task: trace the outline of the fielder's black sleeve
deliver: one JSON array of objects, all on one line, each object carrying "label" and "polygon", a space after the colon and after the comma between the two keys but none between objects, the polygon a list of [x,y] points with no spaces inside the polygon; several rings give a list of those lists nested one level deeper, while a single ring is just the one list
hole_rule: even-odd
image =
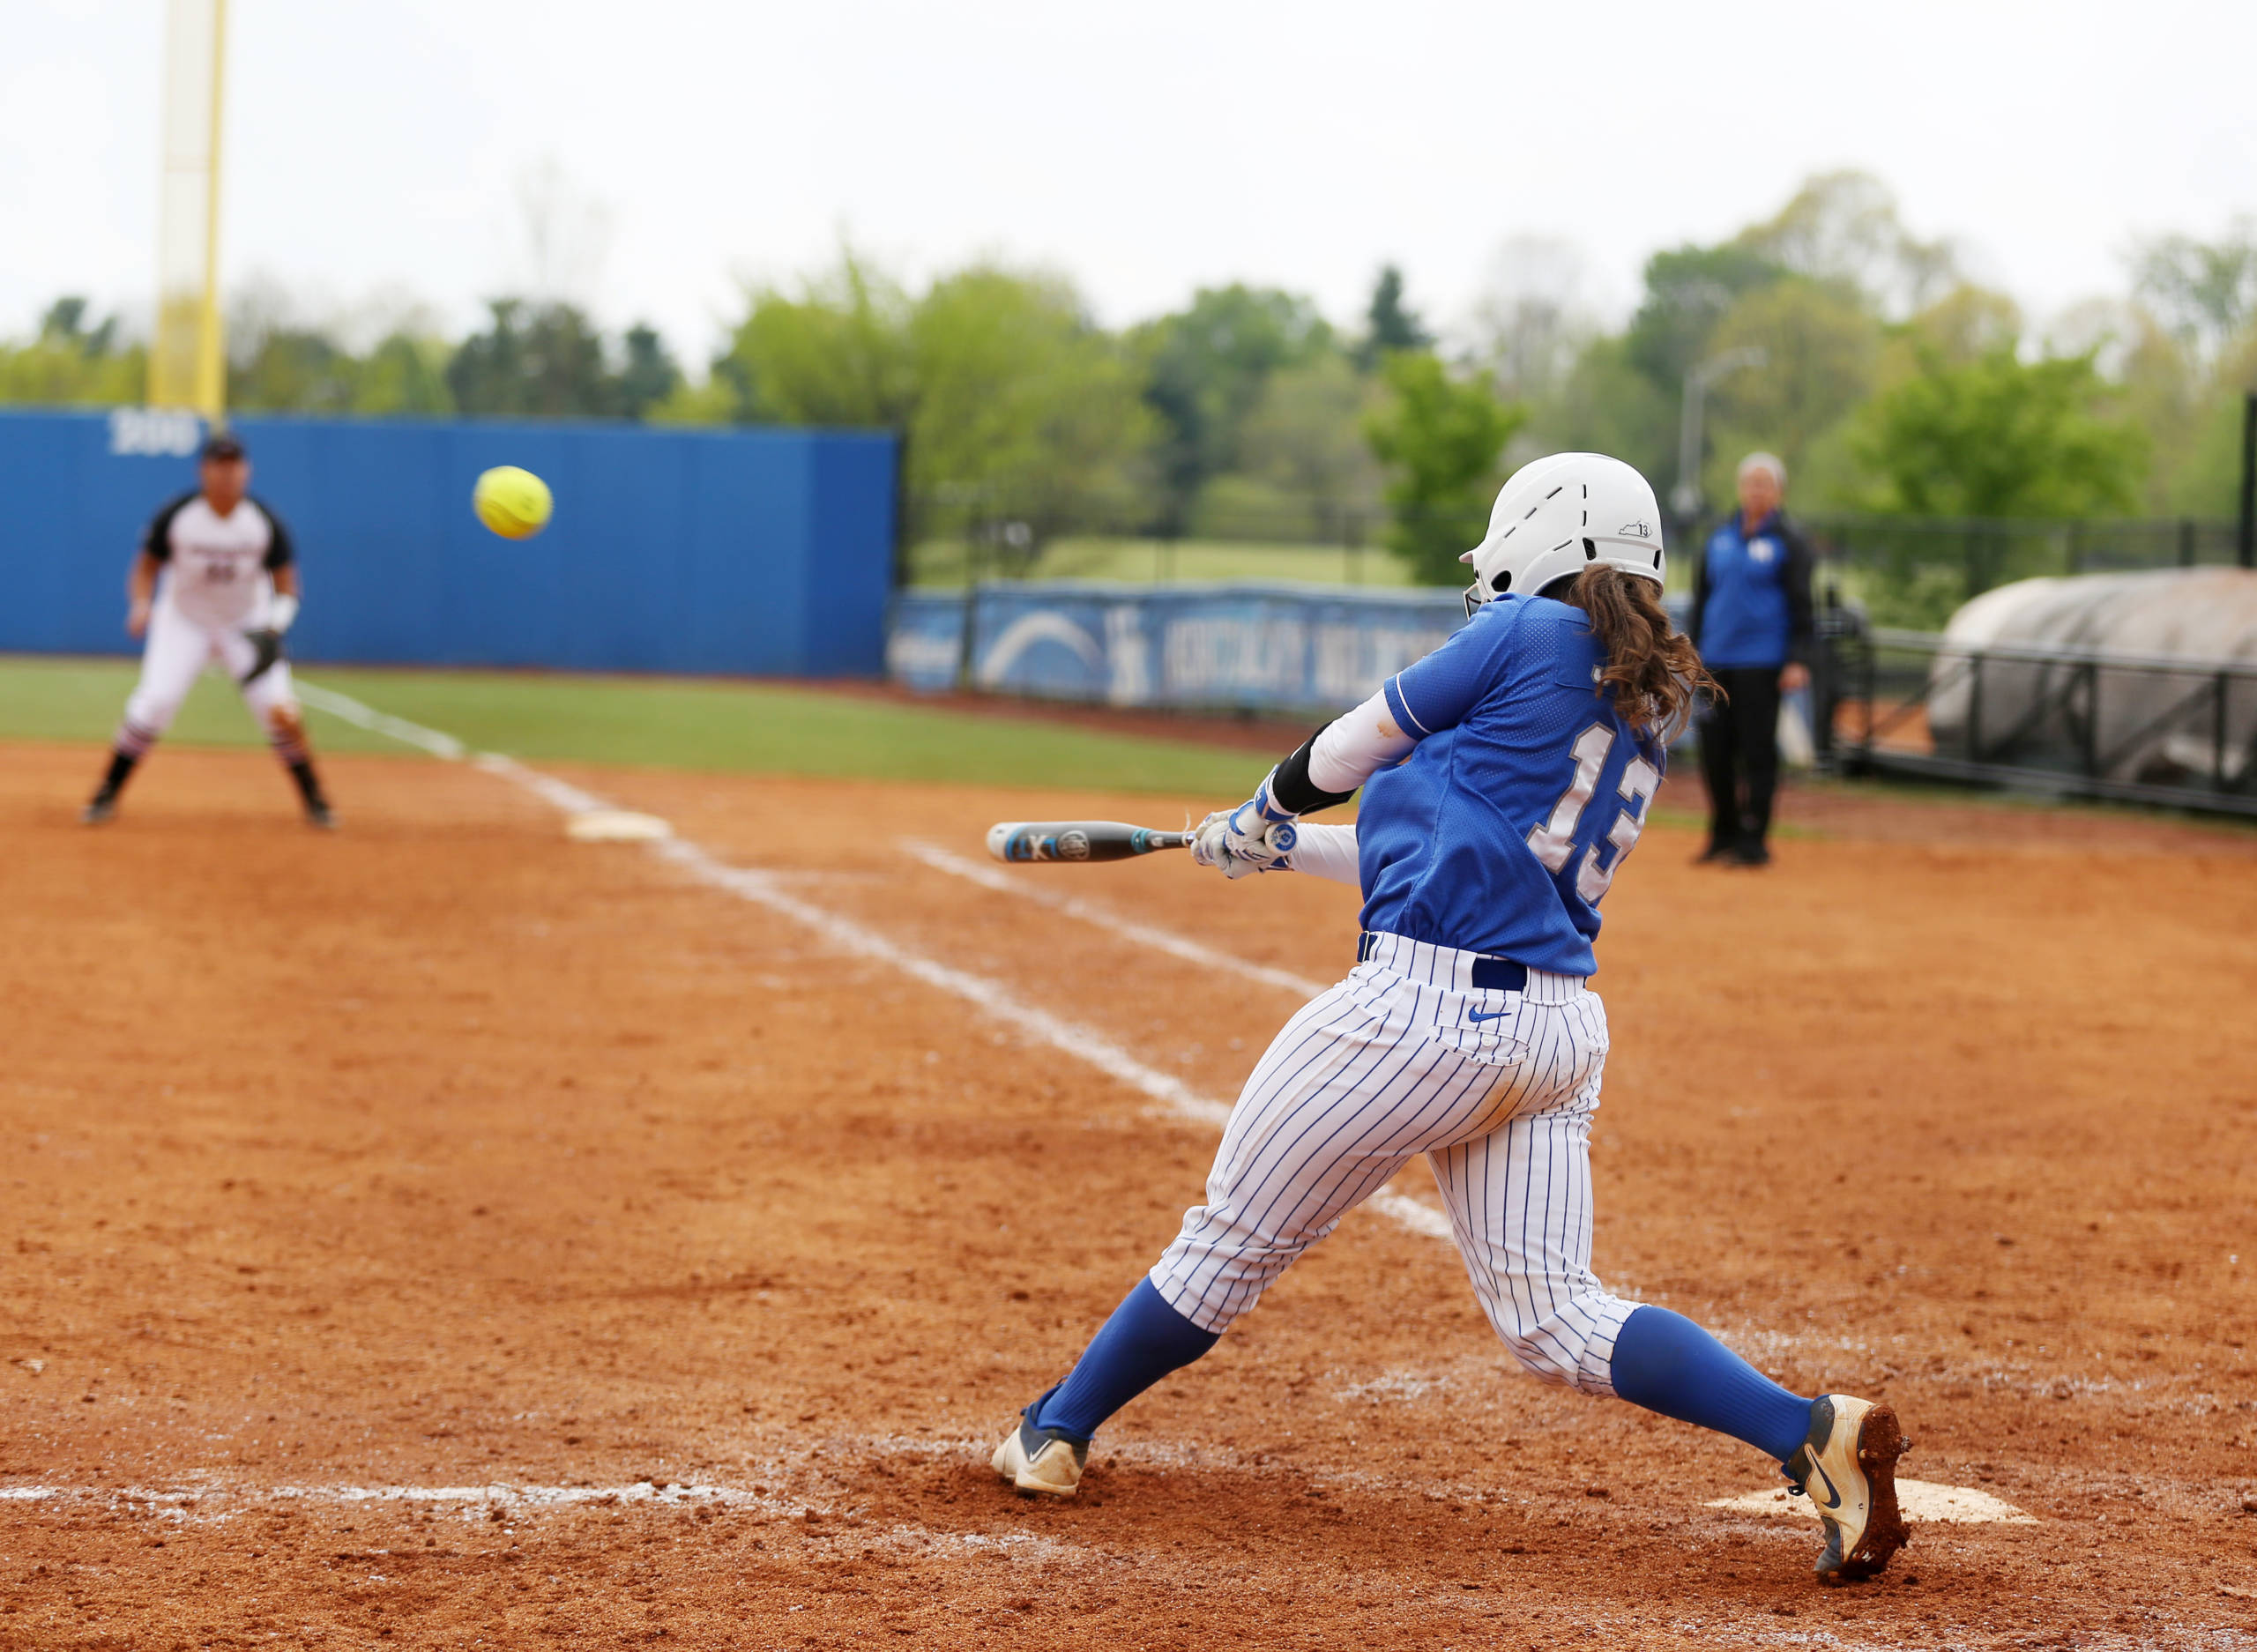
[{"label": "fielder's black sleeve", "polygon": [[1803,535],[1782,517],[1777,527],[1786,550],[1783,578],[1789,610],[1790,632],[1787,659],[1791,662],[1808,665],[1815,648],[1815,627],[1813,587],[1814,556]]},{"label": "fielder's black sleeve", "polygon": [[1324,728],[1321,728],[1277,767],[1271,784],[1271,797],[1278,806],[1296,815],[1304,815],[1344,803],[1353,798],[1354,792],[1329,793],[1317,788],[1310,776],[1311,753]]},{"label": "fielder's black sleeve", "polygon": [[1696,574],[1695,585],[1686,632],[1697,654],[1700,649],[1704,611],[1711,590],[1710,580],[1710,558],[1705,544],[1700,554]]},{"label": "fielder's black sleeve", "polygon": [[170,501],[158,511],[145,529],[138,547],[138,551],[160,563],[169,561],[172,552],[169,536],[175,518],[182,508],[199,495],[197,491],[190,491]]},{"label": "fielder's black sleeve", "polygon": [[251,500],[269,524],[271,533],[270,546],[263,560],[263,567],[270,572],[292,564],[294,559],[294,546],[284,523],[278,514],[262,501]]}]

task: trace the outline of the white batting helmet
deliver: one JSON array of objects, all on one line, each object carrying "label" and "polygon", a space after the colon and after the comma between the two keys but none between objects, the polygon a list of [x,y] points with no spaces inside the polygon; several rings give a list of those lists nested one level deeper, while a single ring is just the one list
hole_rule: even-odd
[{"label": "white batting helmet", "polygon": [[1468,612],[1493,596],[1509,592],[1532,595],[1592,564],[1603,564],[1663,584],[1666,563],[1659,509],[1653,489],[1635,469],[1617,458],[1590,453],[1562,453],[1533,461],[1515,473],[1500,490],[1483,543],[1459,558],[1472,566],[1476,579],[1466,593]]}]

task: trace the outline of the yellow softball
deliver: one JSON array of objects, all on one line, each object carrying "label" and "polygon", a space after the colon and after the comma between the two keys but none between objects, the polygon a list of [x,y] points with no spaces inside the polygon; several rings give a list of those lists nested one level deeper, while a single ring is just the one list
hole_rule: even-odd
[{"label": "yellow softball", "polygon": [[495,534],[512,540],[526,539],[540,532],[551,517],[553,503],[550,489],[539,477],[522,468],[506,465],[488,469],[478,479],[473,490],[473,509],[480,521]]}]

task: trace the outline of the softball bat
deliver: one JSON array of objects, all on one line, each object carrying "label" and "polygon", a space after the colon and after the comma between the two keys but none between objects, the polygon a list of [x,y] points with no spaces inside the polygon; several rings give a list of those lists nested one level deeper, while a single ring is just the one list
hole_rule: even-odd
[{"label": "softball bat", "polygon": [[1158,851],[1185,848],[1192,835],[1187,831],[1166,831],[1116,822],[1081,821],[1038,822],[1004,822],[991,826],[985,841],[993,858],[1008,863],[1111,861],[1133,858]]}]

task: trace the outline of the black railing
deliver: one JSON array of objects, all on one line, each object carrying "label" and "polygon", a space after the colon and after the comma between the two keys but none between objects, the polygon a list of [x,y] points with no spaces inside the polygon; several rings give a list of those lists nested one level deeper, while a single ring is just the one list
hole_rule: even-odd
[{"label": "black railing", "polygon": [[1829,617],[1829,670],[1821,711],[1836,764],[1850,772],[1877,772],[1991,784],[2043,793],[2121,800],[2257,817],[2257,661],[2152,656],[2077,647],[1961,643],[1933,632],[1861,627],[1839,613]]}]

